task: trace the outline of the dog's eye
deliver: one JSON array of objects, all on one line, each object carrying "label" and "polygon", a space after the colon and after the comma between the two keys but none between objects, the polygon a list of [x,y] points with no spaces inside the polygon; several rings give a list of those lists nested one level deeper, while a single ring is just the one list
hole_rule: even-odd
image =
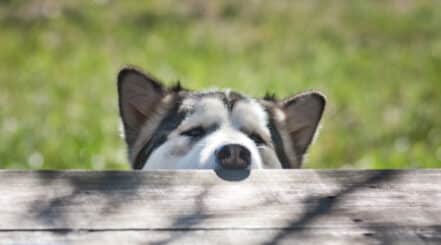
[{"label": "dog's eye", "polygon": [[200,127],[195,127],[185,131],[180,134],[182,135],[192,137],[202,137],[206,132],[204,128],[199,126]]},{"label": "dog's eye", "polygon": [[250,139],[254,141],[256,145],[261,145],[265,144],[265,142],[260,135],[259,135],[255,133],[251,133],[249,136]]}]

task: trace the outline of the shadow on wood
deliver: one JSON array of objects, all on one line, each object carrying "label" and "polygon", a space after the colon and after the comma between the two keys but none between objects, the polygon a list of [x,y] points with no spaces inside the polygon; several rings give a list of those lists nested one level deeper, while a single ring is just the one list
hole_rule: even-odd
[{"label": "shadow on wood", "polygon": [[[36,212],[37,219],[50,226],[64,227],[69,231],[69,218],[64,216],[67,214],[66,209],[73,207],[85,197],[93,199],[94,195],[107,203],[98,210],[93,210],[103,216],[109,213],[114,212],[118,212],[118,208],[138,195],[137,191],[142,182],[142,178],[138,178],[135,173],[132,176],[122,172],[112,172],[114,171],[105,172],[95,175],[91,172],[89,178],[79,175],[70,175],[62,172],[52,171],[41,171],[35,173],[40,180],[41,185],[53,188],[70,188],[69,193],[55,198],[48,196],[42,196],[29,205],[29,211],[24,214]],[[47,194],[53,191],[57,192],[57,190],[48,190]],[[56,185],[61,179],[63,184]],[[60,231],[65,230],[63,229],[54,229]]]},{"label": "shadow on wood", "polygon": [[[343,189],[336,193],[332,195],[322,196],[310,196],[304,200],[305,211],[303,216],[295,219],[290,223],[286,229],[282,229],[280,232],[267,242],[264,244],[277,244],[286,237],[293,234],[303,232],[307,226],[307,224],[320,216],[324,215],[330,212],[332,212],[332,208],[339,202],[343,200],[347,194],[351,193],[362,187],[369,186],[376,186],[380,183],[390,180],[395,177],[396,173],[388,171],[381,172],[374,172],[368,176],[364,179],[357,182],[347,188]],[[353,219],[354,223],[364,222],[360,219],[359,219]]]},{"label": "shadow on wood", "polygon": [[[336,239],[345,239],[340,244],[439,244],[441,240],[441,171],[431,170],[334,171],[330,170],[264,170],[260,171],[176,171],[124,172],[48,171],[29,172],[23,171],[0,171],[0,205],[3,209],[0,213],[0,239],[33,239],[36,235],[46,237],[39,244],[51,243],[51,241],[84,241],[87,237],[101,241],[114,235],[121,241],[128,240],[159,245],[171,243],[180,244],[195,241],[207,242],[212,238],[223,243],[242,242],[248,244],[290,244],[294,241],[299,241],[303,244],[331,244]],[[120,244],[116,240],[109,244]]]}]

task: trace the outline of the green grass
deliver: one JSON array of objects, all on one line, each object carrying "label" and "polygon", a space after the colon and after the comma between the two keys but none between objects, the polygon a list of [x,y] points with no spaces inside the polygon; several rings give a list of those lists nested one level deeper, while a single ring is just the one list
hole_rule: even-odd
[{"label": "green grass", "polygon": [[140,1],[43,1],[24,1],[3,1],[0,5],[0,167],[33,169],[38,168],[127,169],[125,147],[119,135],[119,127],[115,78],[118,69],[125,64],[135,64],[146,69],[169,84],[179,80],[188,88],[229,87],[256,96],[263,96],[266,91],[272,91],[283,97],[308,89],[318,89],[326,94],[329,102],[320,135],[310,151],[306,168],[418,168],[441,167],[441,1],[252,1],[253,4],[242,1],[152,1],[142,5]]}]

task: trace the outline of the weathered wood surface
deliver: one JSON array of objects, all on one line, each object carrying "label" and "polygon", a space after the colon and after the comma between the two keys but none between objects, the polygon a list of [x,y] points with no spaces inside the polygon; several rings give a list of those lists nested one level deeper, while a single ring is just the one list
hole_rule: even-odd
[{"label": "weathered wood surface", "polygon": [[28,172],[24,171],[0,171],[0,244],[147,244],[183,243],[202,244],[228,244],[232,243],[255,244],[291,244],[295,241],[301,244],[441,244],[441,170],[338,171],[324,170],[259,170],[248,173],[243,172],[183,171],[119,172],[55,171]]}]

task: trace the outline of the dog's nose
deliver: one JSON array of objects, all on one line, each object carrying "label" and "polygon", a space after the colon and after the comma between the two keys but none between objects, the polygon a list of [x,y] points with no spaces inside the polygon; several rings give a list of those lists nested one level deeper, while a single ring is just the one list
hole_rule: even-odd
[{"label": "dog's nose", "polygon": [[245,147],[241,145],[237,144],[230,144],[222,146],[217,152],[216,155],[218,162],[222,168],[227,169],[243,169],[248,168],[251,162],[251,154],[249,150]]}]

